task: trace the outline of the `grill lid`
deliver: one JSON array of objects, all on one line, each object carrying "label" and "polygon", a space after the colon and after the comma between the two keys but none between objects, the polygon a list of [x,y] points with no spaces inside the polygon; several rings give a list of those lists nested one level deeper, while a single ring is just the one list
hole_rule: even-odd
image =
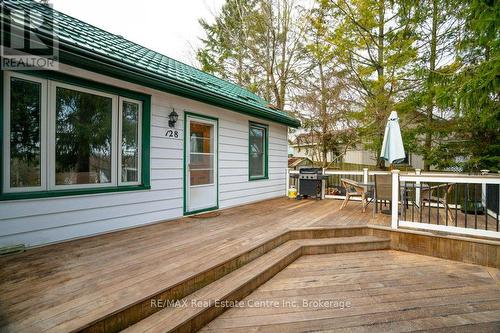
[{"label": "grill lid", "polygon": [[299,171],[300,174],[322,174],[322,168],[300,168]]}]

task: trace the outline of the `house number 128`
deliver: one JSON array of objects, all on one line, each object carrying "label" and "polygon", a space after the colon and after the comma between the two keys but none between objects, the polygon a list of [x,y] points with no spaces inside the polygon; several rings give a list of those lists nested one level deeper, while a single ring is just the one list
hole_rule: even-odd
[{"label": "house number 128", "polygon": [[178,138],[179,136],[178,131],[176,130],[167,130],[167,131],[165,135],[166,137],[171,138]]}]

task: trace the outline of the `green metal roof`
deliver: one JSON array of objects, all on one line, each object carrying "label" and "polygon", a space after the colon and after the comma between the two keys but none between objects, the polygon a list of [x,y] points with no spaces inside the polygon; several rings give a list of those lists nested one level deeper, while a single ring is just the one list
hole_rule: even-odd
[{"label": "green metal roof", "polygon": [[[59,51],[59,58],[60,62],[87,69],[165,91],[225,108],[238,112],[284,124],[293,127],[300,127],[300,121],[283,111],[268,107],[269,103],[255,94],[237,85],[214,76],[125,39],[121,36],[113,34],[57,11],[48,6],[29,0],[4,0],[1,5],[11,10],[11,15],[16,15],[15,10],[35,12],[40,15],[31,15],[32,21],[42,19],[38,27],[33,25],[30,29],[39,35],[46,36],[47,40],[53,37],[48,30],[44,28],[43,22],[54,22]],[[5,21],[3,14],[1,19]]]}]

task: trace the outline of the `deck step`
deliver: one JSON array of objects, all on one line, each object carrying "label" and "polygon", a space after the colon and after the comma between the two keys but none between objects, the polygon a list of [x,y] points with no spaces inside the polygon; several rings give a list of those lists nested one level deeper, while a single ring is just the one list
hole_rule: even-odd
[{"label": "deck step", "polygon": [[137,292],[138,299],[132,303],[119,303],[113,312],[109,312],[94,319],[92,323],[86,322],[82,325],[73,321],[70,328],[65,326],[62,332],[68,331],[85,333],[104,332],[118,332],[137,323],[163,308],[151,307],[151,302],[158,299],[173,300],[182,299],[215,281],[247,264],[274,249],[290,241],[297,240],[322,239],[344,237],[366,236],[370,234],[370,230],[365,226],[353,226],[313,227],[289,229],[269,238],[259,238],[249,239],[233,248],[233,256],[229,258],[220,258],[214,257],[204,262],[198,263],[196,267],[191,263],[181,271],[174,281],[169,280],[169,285],[165,286],[160,282],[156,285],[149,285],[146,292]]},{"label": "deck step", "polygon": [[274,249],[236,270],[189,295],[178,302],[178,306],[166,307],[126,329],[124,332],[130,333],[135,332],[195,332],[222,313],[225,309],[220,302],[234,302],[242,299],[302,255],[335,253],[386,249],[390,249],[390,239],[371,236],[354,236],[352,237],[344,237],[313,239],[305,239],[291,240]]}]

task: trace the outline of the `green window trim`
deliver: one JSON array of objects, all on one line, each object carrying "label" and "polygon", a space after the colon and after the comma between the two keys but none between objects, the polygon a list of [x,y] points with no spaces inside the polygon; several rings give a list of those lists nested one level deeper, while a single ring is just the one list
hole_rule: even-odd
[{"label": "green window trim", "polygon": [[[137,185],[115,185],[91,188],[65,189],[57,189],[27,192],[4,192],[3,186],[4,180],[4,159],[10,157],[0,154],[0,189],[0,201],[43,198],[94,194],[105,193],[148,190],[151,188],[150,183],[150,171],[151,121],[151,96],[149,95],[93,81],[53,71],[16,71],[17,73],[76,86],[135,100],[142,102],[141,144],[141,184]],[[4,111],[4,99],[8,96],[5,96],[4,87],[5,71],[2,70],[0,74],[0,136],[3,148],[4,126]]]},{"label": "green window trim", "polygon": [[[258,123],[251,121],[249,123],[248,150],[248,167],[249,181],[259,180],[263,180],[268,179],[269,151],[269,126],[265,124]],[[250,143],[251,137],[251,127],[263,130],[265,131],[264,140],[265,140],[264,147],[264,174],[257,176],[252,176],[251,173],[251,157],[250,159],[251,151]]]}]

